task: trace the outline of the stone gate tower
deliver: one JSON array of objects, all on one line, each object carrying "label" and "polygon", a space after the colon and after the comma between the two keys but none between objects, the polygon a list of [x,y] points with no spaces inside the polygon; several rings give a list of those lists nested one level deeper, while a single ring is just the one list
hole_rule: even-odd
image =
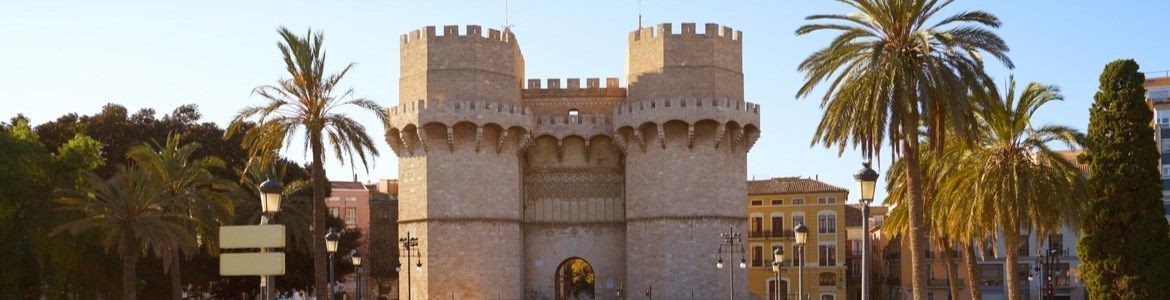
[{"label": "stone gate tower", "polygon": [[[612,299],[616,288],[623,285],[630,296],[652,287],[656,296],[667,298],[722,298],[728,286],[726,271],[714,269],[719,234],[731,227],[742,233],[746,217],[746,153],[759,135],[759,106],[744,101],[740,32],[708,23],[700,34],[693,23],[684,23],[676,33],[670,24],[640,29],[629,34],[626,87],[620,86],[617,78],[579,80],[530,79],[524,84],[524,61],[513,33],[490,30],[485,35],[479,26],[445,26],[441,35],[430,26],[401,37],[400,105],[387,109],[386,139],[399,158],[399,234],[418,236],[423,268],[412,271],[409,288],[405,272],[400,272],[400,296],[410,290],[414,299],[449,298],[555,299],[565,294],[564,273],[584,265],[595,275],[594,291],[597,298]],[[746,290],[746,272],[737,268],[736,290]]]}]

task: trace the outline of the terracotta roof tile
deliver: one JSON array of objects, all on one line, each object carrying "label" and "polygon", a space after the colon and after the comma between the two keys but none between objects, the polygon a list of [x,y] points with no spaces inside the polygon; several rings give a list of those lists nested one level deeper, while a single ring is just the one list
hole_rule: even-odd
[{"label": "terracotta roof tile", "polygon": [[835,186],[816,180],[810,178],[788,177],[778,177],[765,180],[752,180],[747,182],[747,191],[749,195],[768,194],[785,194],[806,193],[829,192],[848,192],[847,189]]}]

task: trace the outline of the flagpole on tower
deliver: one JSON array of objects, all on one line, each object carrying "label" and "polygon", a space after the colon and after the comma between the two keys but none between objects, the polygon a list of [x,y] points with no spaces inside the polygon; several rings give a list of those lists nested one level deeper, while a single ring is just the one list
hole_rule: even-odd
[{"label": "flagpole on tower", "polygon": [[638,25],[637,27],[638,29],[642,28],[642,2],[641,0],[637,0]]}]

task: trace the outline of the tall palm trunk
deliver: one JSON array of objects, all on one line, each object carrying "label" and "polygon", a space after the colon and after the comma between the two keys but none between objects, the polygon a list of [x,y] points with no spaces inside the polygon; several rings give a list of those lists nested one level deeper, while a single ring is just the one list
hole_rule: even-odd
[{"label": "tall palm trunk", "polygon": [[1005,293],[1008,300],[1017,300],[1021,299],[1019,293],[1019,283],[1017,271],[1018,266],[1017,261],[1019,242],[1019,228],[1010,224],[1005,224],[1004,229],[1005,253],[1004,267],[1006,274],[1006,289]]},{"label": "tall palm trunk", "polygon": [[[961,254],[966,265],[964,269],[964,275],[966,278],[966,283],[971,300],[981,300],[982,298],[980,287],[977,267],[974,250],[973,249],[973,243],[967,242],[969,243],[959,243],[962,249]],[[952,298],[956,300],[960,298]]]},{"label": "tall palm trunk", "polygon": [[958,275],[958,268],[955,257],[953,243],[951,243],[949,238],[942,238],[940,242],[942,246],[942,257],[947,278],[947,282],[951,299],[959,299],[961,293]]},{"label": "tall palm trunk", "polygon": [[[919,142],[914,138],[906,141],[906,148],[902,155],[908,163],[906,168],[911,200],[908,206],[909,244],[912,269],[911,274],[913,300],[925,300],[927,296],[927,278],[928,274],[926,267],[926,263],[924,255],[927,244],[926,237],[926,231],[923,227],[924,222],[922,180],[919,156]],[[918,135],[918,129],[915,127],[910,130],[915,137]]]},{"label": "tall palm trunk", "polygon": [[139,252],[134,244],[134,240],[132,235],[128,233],[123,236],[123,251],[122,255],[123,265],[122,287],[123,291],[122,295],[122,299],[129,300],[136,300],[136,282],[137,284],[136,268]]},{"label": "tall palm trunk", "polygon": [[180,252],[177,247],[172,247],[172,253],[173,257],[170,268],[169,273],[171,281],[172,297],[173,300],[182,300],[181,270],[180,267],[181,263]]},{"label": "tall palm trunk", "polygon": [[329,259],[323,239],[326,228],[325,216],[327,209],[324,202],[327,180],[323,166],[324,147],[321,133],[322,129],[319,127],[309,128],[310,145],[312,154],[311,177],[313,189],[311,231],[310,229],[315,282],[317,299],[329,299],[331,291],[328,278],[327,260]]}]

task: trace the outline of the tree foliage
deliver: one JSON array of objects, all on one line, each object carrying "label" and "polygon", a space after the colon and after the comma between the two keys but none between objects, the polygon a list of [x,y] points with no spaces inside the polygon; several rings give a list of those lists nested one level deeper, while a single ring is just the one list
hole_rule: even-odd
[{"label": "tree foliage", "polygon": [[990,13],[979,11],[962,12],[944,18],[937,14],[954,1],[918,0],[838,0],[856,10],[852,14],[807,16],[807,20],[818,22],[802,26],[795,32],[799,35],[825,31],[838,33],[828,46],[811,54],[797,67],[806,75],[797,97],[809,96],[819,84],[828,82],[828,86],[821,101],[824,114],[814,134],[812,145],[821,144],[842,153],[848,144],[858,148],[864,158],[871,159],[879,154],[886,142],[893,150],[893,154],[905,158],[910,200],[907,205],[914,299],[926,298],[928,272],[924,256],[926,247],[921,176],[921,168],[918,162],[921,135],[937,152],[942,150],[951,134],[962,140],[973,140],[974,107],[968,96],[986,97],[982,94],[995,84],[984,72],[984,56],[994,57],[1012,68],[1006,43],[990,29],[1000,27],[1000,20]]},{"label": "tree foliage", "polygon": [[[326,220],[325,198],[328,194],[329,185],[324,169],[326,151],[332,152],[339,161],[353,165],[360,163],[365,168],[369,159],[379,154],[365,127],[340,110],[346,107],[355,107],[373,114],[381,121],[385,122],[385,116],[380,106],[371,100],[353,96],[353,89],[344,90],[339,87],[339,83],[354,65],[350,63],[335,74],[326,74],[323,34],[308,30],[302,37],[283,27],[277,30],[282,39],[278,44],[289,78],[279,80],[276,84],[258,86],[253,92],[266,100],[265,104],[245,107],[237,115],[228,129],[228,137],[233,136],[238,132],[243,132],[243,142],[251,157],[261,157],[268,153],[277,153],[299,139],[311,155],[310,174],[313,193],[311,200],[312,236],[323,236]],[[322,241],[313,239],[312,247],[316,292],[318,298],[328,297],[327,281],[326,252]],[[251,120],[255,121],[255,127],[245,130],[241,126]]]},{"label": "tree foliage", "polygon": [[1080,271],[1092,299],[1160,299],[1170,294],[1170,243],[1167,222],[1163,215],[1161,186],[1158,167],[1159,155],[1156,144],[1151,140],[1155,132],[1149,124],[1154,115],[1145,101],[1144,75],[1138,71],[1138,64],[1132,60],[1118,60],[1107,65],[1100,77],[1100,87],[1090,111],[1088,134],[1089,146],[1079,159],[1088,166],[1090,176],[1089,187],[1090,205],[1082,216],[1083,234],[1078,244],[1078,253],[1082,261]]},{"label": "tree foliage", "polygon": [[92,231],[98,234],[102,247],[122,257],[122,299],[136,299],[138,287],[136,272],[138,260],[146,252],[158,257],[166,257],[174,246],[189,252],[195,247],[194,238],[182,225],[187,216],[167,207],[175,204],[165,200],[166,187],[154,183],[151,173],[140,167],[121,167],[107,180],[93,173],[87,173],[85,177],[86,184],[78,188],[60,190],[58,199],[63,210],[79,213],[80,217],[60,225],[50,234],[55,235],[65,232],[75,235]]},{"label": "tree foliage", "polygon": [[[308,234],[312,195],[307,186],[309,175],[305,168],[271,153],[253,163],[241,146],[241,136],[224,138],[224,130],[214,123],[202,121],[196,105],[184,105],[165,115],[158,116],[147,108],[130,115],[121,105],[109,104],[94,115],[71,113],[32,128],[27,118],[19,115],[0,127],[0,174],[10,175],[0,189],[0,235],[6,243],[0,243],[0,266],[7,272],[0,272],[0,299],[19,298],[119,298],[122,257],[117,252],[106,252],[97,230],[68,234],[49,235],[58,225],[86,217],[81,211],[61,211],[62,204],[53,201],[53,190],[86,190],[87,170],[106,180],[118,173],[118,164],[150,168],[157,178],[178,177],[177,182],[214,181],[216,193],[201,196],[204,200],[215,198],[217,193],[227,193],[228,202],[198,200],[193,207],[206,212],[214,212],[182,224],[184,228],[201,240],[214,242],[218,224],[257,224],[259,213],[256,186],[270,174],[277,174],[287,186],[284,208],[274,221],[286,225],[290,236],[287,252],[290,275],[277,277],[277,290],[308,289],[312,287],[310,246],[315,237]],[[180,270],[184,292],[196,294],[206,293],[221,298],[237,297],[242,292],[255,293],[259,284],[254,277],[225,278],[218,275],[218,251],[213,243],[201,243],[202,249],[179,256],[185,265]],[[138,297],[148,299],[167,298],[173,294],[165,255],[143,255],[138,259],[136,271]],[[341,248],[356,248],[356,234],[342,235]],[[182,165],[203,164],[207,171],[177,172]],[[200,188],[179,188],[186,192],[173,194],[199,194]],[[344,275],[349,261],[337,258]],[[345,223],[334,218],[326,221],[341,228]],[[245,164],[267,162],[263,167],[245,168]],[[241,123],[241,130],[252,128],[255,124]],[[203,184],[181,184],[188,187],[207,187]]]}]

